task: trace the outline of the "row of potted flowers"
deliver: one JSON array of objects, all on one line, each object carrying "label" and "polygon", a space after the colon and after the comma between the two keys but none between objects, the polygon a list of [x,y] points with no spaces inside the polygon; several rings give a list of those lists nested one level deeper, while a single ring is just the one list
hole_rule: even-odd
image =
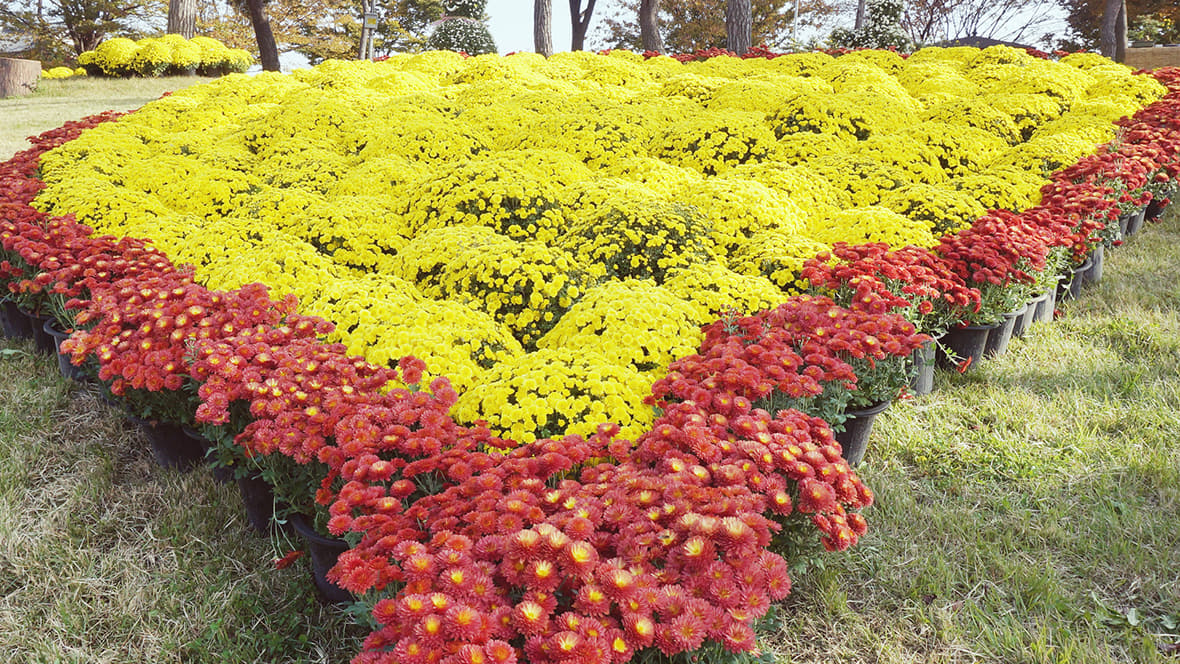
[{"label": "row of potted flowers", "polygon": [[[457,396],[444,378],[420,390],[421,363],[406,358],[398,369],[373,366],[319,340],[331,324],[298,314],[293,298],[273,302],[261,285],[225,292],[208,291],[142,240],[89,237],[89,229],[66,218],[47,218],[26,206],[41,185],[34,178],[38,154],[104,117],[40,136],[34,148],[4,165],[3,241],[7,259],[0,275],[18,297],[78,307],[76,336],[64,346],[78,364],[96,359],[99,377],[114,395],[149,417],[198,426],[216,445],[213,453],[245,475],[261,470],[296,510],[305,510],[335,534],[350,533],[354,544],[331,575],[340,586],[369,600],[379,625],[356,661],[514,661],[625,661],[647,647],[668,655],[711,648],[748,652],[755,647],[753,623],[790,588],[785,566],[818,528],[827,549],[844,549],[866,529],[856,510],[873,499],[851,469],[821,414],[835,421],[854,398],[892,397],[908,378],[905,371],[883,376],[926,340],[925,334],[958,323],[994,323],[1067,269],[1100,247],[1122,205],[1157,204],[1179,169],[1176,72],[1162,72],[1171,95],[1125,123],[1122,140],[1056,176],[1039,207],[1021,214],[991,213],[932,250],[842,246],[808,264],[805,276],[828,296],[801,296],[753,317],[727,317],[710,326],[700,352],[676,362],[649,399],[663,410],[655,425],[632,444],[606,424],[595,435],[514,446],[480,426],[460,427],[447,415]],[[385,391],[396,377],[411,388]]]}]

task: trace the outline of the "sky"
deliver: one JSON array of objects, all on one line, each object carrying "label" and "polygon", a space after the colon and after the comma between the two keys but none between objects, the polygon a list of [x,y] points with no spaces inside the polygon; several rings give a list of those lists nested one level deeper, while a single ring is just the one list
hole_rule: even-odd
[{"label": "sky", "polygon": [[[532,32],[533,0],[488,0],[486,10],[489,17],[489,27],[500,53],[534,50]],[[552,0],[552,24],[553,46],[555,51],[566,51],[570,49],[571,32],[569,2],[565,0]],[[592,36],[602,17],[616,4],[610,0],[597,0],[589,32]],[[1057,17],[1051,29],[1064,34],[1064,15]],[[809,33],[800,35],[801,39],[823,36]],[[1040,35],[1030,35],[1026,41],[1030,42]],[[836,26],[834,21],[823,33]]]},{"label": "sky", "polygon": [[[486,11],[490,18],[489,26],[500,54],[518,51],[533,51],[533,0],[488,0]],[[569,3],[565,0],[552,0],[552,26],[553,46],[555,51],[566,51],[570,49],[571,31]],[[598,0],[590,28],[593,30],[594,20],[600,17],[602,0]]]}]

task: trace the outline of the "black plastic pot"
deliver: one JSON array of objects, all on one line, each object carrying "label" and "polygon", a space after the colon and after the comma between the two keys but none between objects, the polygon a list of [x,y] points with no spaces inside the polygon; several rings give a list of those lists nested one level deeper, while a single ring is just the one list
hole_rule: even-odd
[{"label": "black plastic pot", "polygon": [[288,520],[303,539],[311,560],[314,583],[320,598],[323,602],[333,604],[343,604],[355,602],[356,598],[350,593],[327,579],[327,572],[335,565],[340,554],[348,550],[348,543],[338,538],[324,536],[318,533],[307,518],[296,513]]},{"label": "black plastic pot", "polygon": [[931,393],[933,389],[936,354],[936,340],[932,338],[911,354],[911,361],[913,373],[909,384],[910,392],[916,396],[921,396]]},{"label": "black plastic pot", "polygon": [[128,420],[138,426],[150,443],[154,459],[162,467],[176,470],[180,472],[188,472],[201,462],[204,456],[204,451],[200,444],[185,434],[181,427],[172,423],[149,420],[128,416]]},{"label": "black plastic pot", "polygon": [[1042,299],[1037,303],[1033,321],[1037,323],[1052,322],[1056,308],[1057,298],[1057,288],[1055,285],[1045,292]]},{"label": "black plastic pot", "polygon": [[1104,266],[1105,246],[1100,244],[1092,250],[1090,257],[1091,264],[1089,269],[1083,273],[1082,285],[1083,287],[1100,282],[1103,275]]},{"label": "black plastic pot", "polygon": [[43,331],[53,339],[55,353],[57,358],[59,371],[63,377],[79,382],[85,382],[88,378],[87,374],[81,367],[73,365],[70,360],[70,355],[61,352],[61,343],[71,335],[59,328],[55,319],[50,318],[43,325]]},{"label": "black plastic pot", "polygon": [[1013,337],[1020,338],[1024,336],[1031,327],[1036,317],[1039,303],[1047,298],[1047,294],[1043,293],[1041,295],[1029,301],[1022,316],[1018,317],[1015,322],[1012,333]]},{"label": "black plastic pot", "polygon": [[1014,331],[1016,320],[1022,318],[1027,308],[1027,304],[1022,309],[1003,314],[1003,320],[998,326],[989,331],[984,351],[984,357],[994,357],[1003,355],[1006,351]]},{"label": "black plastic pot", "polygon": [[967,369],[976,366],[983,356],[990,331],[1001,324],[997,323],[992,325],[978,326],[967,326],[952,328],[943,336],[938,350],[937,365],[941,368],[949,370]]},{"label": "black plastic pot", "polygon": [[33,332],[29,317],[19,309],[15,302],[4,300],[0,305],[0,329],[6,338],[17,339],[33,339]]},{"label": "black plastic pot", "polygon": [[267,533],[275,524],[274,517],[276,504],[273,489],[264,479],[256,477],[239,477],[236,481],[246,514],[248,523],[253,530],[259,533]]},{"label": "black plastic pot", "polygon": [[1146,216],[1146,208],[1145,208],[1130,216],[1125,234],[1127,238],[1135,235],[1142,229]]},{"label": "black plastic pot", "polygon": [[876,416],[889,407],[891,401],[884,401],[862,409],[846,411],[847,419],[843,422],[844,430],[834,434],[842,449],[844,458],[848,461],[849,465],[854,467],[862,461],[867,448],[868,439]]},{"label": "black plastic pot", "polygon": [[1087,257],[1082,264],[1072,269],[1071,274],[1064,280],[1060,282],[1056,294],[1058,303],[1067,299],[1075,299],[1080,296],[1083,283],[1085,282],[1086,276],[1093,264],[1092,258]]},{"label": "black plastic pot", "polygon": [[47,355],[58,355],[58,350],[57,341],[46,329],[47,324],[54,320],[50,317],[31,314],[26,314],[29,318],[33,331],[33,337],[35,348],[37,351]]}]

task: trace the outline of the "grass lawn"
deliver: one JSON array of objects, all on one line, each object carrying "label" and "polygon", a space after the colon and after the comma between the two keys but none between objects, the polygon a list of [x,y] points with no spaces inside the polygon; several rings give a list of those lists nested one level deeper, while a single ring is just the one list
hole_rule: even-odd
[{"label": "grass lawn", "polygon": [[138,108],[168,92],[211,80],[207,78],[179,76],[179,77],[113,79],[82,77],[54,80],[41,80],[36,91],[29,96],[0,99],[0,117],[5,118],[0,128],[0,161],[9,159],[14,153],[29,147],[26,138],[60,126],[65,122],[108,110],[125,111]]},{"label": "grass lawn", "polygon": [[[858,546],[795,574],[795,591],[783,606],[783,630],[767,642],[778,662],[997,663],[1180,662],[1180,321],[1180,214],[1176,205],[1165,218],[1108,255],[1105,280],[1062,308],[1060,321],[1036,326],[1006,353],[963,375],[939,373],[934,394],[895,404],[878,419],[861,473],[878,496],[866,515],[871,529]],[[144,441],[89,390],[61,379],[50,359],[34,355],[31,344],[0,341],[0,649],[7,662],[346,662],[367,632],[344,611],[316,604],[304,559],[280,572],[271,563],[294,545],[249,534],[234,487],[216,484],[204,468],[183,476],[154,466]],[[5,118],[16,109],[30,134],[104,108],[131,108],[188,79],[100,82],[128,88],[127,98],[92,81],[68,81],[82,101],[47,83],[33,98],[0,101]],[[16,145],[5,122],[0,145]]]}]

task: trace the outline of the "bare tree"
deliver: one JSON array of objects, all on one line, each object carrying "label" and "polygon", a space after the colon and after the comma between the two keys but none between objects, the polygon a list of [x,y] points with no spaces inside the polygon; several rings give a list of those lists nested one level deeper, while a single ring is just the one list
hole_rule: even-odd
[{"label": "bare tree", "polygon": [[909,0],[901,24],[916,44],[921,45],[963,37],[984,37],[1008,41],[1026,43],[1036,40],[1054,27],[1056,19],[1053,14],[1059,5],[1057,0]]},{"label": "bare tree", "polygon": [[246,0],[250,20],[254,30],[264,71],[280,71],[276,41],[266,14],[264,4],[265,0]]},{"label": "bare tree", "polygon": [[855,30],[859,30],[863,28],[865,19],[866,9],[866,0],[858,0],[857,4],[854,27]]},{"label": "bare tree", "polygon": [[571,50],[579,51],[584,49],[586,34],[588,30],[594,9],[596,0],[587,0],[585,9],[581,8],[582,0],[569,0],[570,13],[572,32],[572,37]]},{"label": "bare tree", "polygon": [[752,11],[751,0],[726,0],[726,19],[727,45],[728,49],[740,55],[744,55],[751,48],[752,22]]},{"label": "bare tree", "polygon": [[549,58],[553,53],[552,40],[552,0],[534,0],[534,22],[533,26],[534,38],[534,51]]},{"label": "bare tree", "polygon": [[180,35],[187,39],[194,38],[197,13],[196,6],[196,0],[169,0],[169,5],[167,23],[167,33]]},{"label": "bare tree", "polygon": [[[726,48],[727,36],[724,12],[718,11],[718,0],[658,0],[655,29],[665,52],[686,53],[712,48]],[[751,0],[752,18],[751,44],[765,44],[776,51],[792,48],[795,27],[822,28],[830,24],[833,16],[840,11],[835,0],[799,0],[799,21],[795,21],[795,0]],[[597,20],[592,38],[588,40],[590,46],[646,50],[640,23],[646,0],[617,0],[601,6],[602,20]]]},{"label": "bare tree", "polygon": [[1100,50],[1103,55],[1122,63],[1125,59],[1126,25],[1126,0],[1105,0],[1100,35]]},{"label": "bare tree", "polygon": [[659,0],[641,0],[639,11],[639,18],[641,45],[645,51],[663,53],[665,48],[659,27],[659,18],[660,4]]}]

